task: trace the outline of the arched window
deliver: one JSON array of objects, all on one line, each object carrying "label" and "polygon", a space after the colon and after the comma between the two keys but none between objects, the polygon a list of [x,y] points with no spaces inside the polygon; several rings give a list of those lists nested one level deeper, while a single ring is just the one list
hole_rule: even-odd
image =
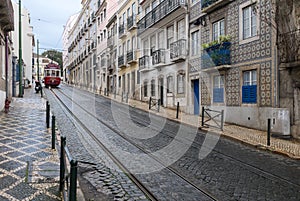
[{"label": "arched window", "polygon": [[155,80],[153,80],[155,79],[151,80],[151,96],[155,96]]},{"label": "arched window", "polygon": [[185,84],[185,74],[181,72],[177,75],[177,93],[180,94],[184,94],[185,92],[185,86],[184,88]]},{"label": "arched window", "polygon": [[173,93],[173,89],[174,90],[173,88],[174,84],[173,82],[175,82],[173,80],[173,76],[168,76],[167,79],[167,93]]}]

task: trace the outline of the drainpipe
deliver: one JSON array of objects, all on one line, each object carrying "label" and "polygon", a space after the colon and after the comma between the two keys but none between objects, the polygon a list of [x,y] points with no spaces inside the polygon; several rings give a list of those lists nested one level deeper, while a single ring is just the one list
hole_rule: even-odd
[{"label": "drainpipe", "polygon": [[5,86],[6,92],[5,107],[5,113],[8,113],[9,109],[10,100],[8,98],[8,92],[9,94],[8,85],[8,35],[6,31],[5,36]]}]

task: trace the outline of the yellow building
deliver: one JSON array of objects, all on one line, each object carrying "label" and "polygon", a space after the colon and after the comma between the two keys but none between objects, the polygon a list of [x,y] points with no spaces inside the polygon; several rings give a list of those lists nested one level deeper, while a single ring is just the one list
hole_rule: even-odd
[{"label": "yellow building", "polygon": [[140,95],[139,90],[140,83],[138,77],[138,69],[137,32],[137,24],[138,4],[138,0],[120,0],[118,4],[119,4],[118,14],[117,12],[118,29],[117,27],[119,41],[117,47],[118,72],[117,93],[126,97],[135,99],[139,99]]}]

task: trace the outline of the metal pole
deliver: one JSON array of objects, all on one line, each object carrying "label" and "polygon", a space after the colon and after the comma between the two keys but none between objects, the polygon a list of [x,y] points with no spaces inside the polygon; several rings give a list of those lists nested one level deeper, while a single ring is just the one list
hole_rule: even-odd
[{"label": "metal pole", "polygon": [[46,125],[48,129],[50,127],[49,123],[50,125],[50,108],[49,101],[47,101],[46,104]]},{"label": "metal pole", "polygon": [[55,116],[52,116],[52,149],[55,149]]},{"label": "metal pole", "polygon": [[177,106],[176,119],[178,119],[179,113],[179,102],[177,102]]},{"label": "metal pole", "polygon": [[158,113],[160,109],[160,99],[158,99],[157,105],[158,109],[157,107],[158,111],[157,109]]},{"label": "metal pole", "polygon": [[64,187],[64,183],[65,167],[64,159],[65,157],[65,150],[64,150],[66,143],[66,137],[61,136],[61,147],[60,162],[60,181],[59,188],[60,192],[63,191]]},{"label": "metal pole", "polygon": [[8,36],[6,32],[5,34],[5,90],[6,94],[5,105],[5,112],[7,113],[9,110],[9,106],[10,102],[8,98],[9,98],[8,93],[9,95],[8,83],[9,85],[8,80]]},{"label": "metal pole", "polygon": [[23,97],[23,93],[22,82],[23,78],[22,73],[22,28],[21,15],[22,17],[21,10],[21,0],[19,0],[19,97]]},{"label": "metal pole", "polygon": [[222,110],[221,113],[221,129],[223,132],[224,120],[224,110]]},{"label": "metal pole", "polygon": [[126,103],[128,103],[128,91],[126,94]]},{"label": "metal pole", "polygon": [[39,83],[40,81],[40,77],[39,62],[39,40],[37,40],[37,77]]},{"label": "metal pole", "polygon": [[70,164],[71,164],[70,186],[70,191],[69,200],[72,201],[76,201],[76,197],[77,183],[77,166],[78,162],[75,160],[71,160]]},{"label": "metal pole", "polygon": [[271,120],[269,117],[268,121],[267,130],[267,146],[270,146],[270,142],[271,128]]},{"label": "metal pole", "polygon": [[150,96],[149,103],[149,111],[151,108],[151,100],[152,98]]},{"label": "metal pole", "polygon": [[204,107],[202,107],[202,116],[201,125],[203,128],[204,124]]}]

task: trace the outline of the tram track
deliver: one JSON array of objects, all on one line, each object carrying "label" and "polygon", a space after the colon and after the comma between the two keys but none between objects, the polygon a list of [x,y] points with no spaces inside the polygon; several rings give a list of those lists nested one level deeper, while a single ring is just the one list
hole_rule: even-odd
[{"label": "tram track", "polygon": [[[68,105],[61,99],[61,95],[72,101],[70,97],[60,90],[51,90],[52,92],[59,102],[59,103],[63,105],[73,117],[76,121],[95,141],[105,152],[112,160],[123,172],[127,172],[127,175],[140,190],[151,200],[159,200],[143,183],[139,181],[139,180],[134,174],[130,173],[129,169],[125,166],[122,163],[95,135],[91,132],[89,128],[87,128],[83,122],[73,114]],[[198,190],[200,192],[209,200],[219,200],[209,192],[203,189],[191,182],[178,172],[172,168],[165,166],[163,161],[161,161],[156,157],[152,155],[149,151],[144,150],[141,146],[136,144],[132,140],[125,137],[124,134],[103,120],[97,117],[78,104],[73,102],[75,104],[87,113],[92,116],[103,125],[112,131],[131,144],[143,152],[151,157],[163,166],[169,171],[187,183],[193,188]],[[59,91],[60,95],[57,94],[57,91]]]},{"label": "tram track", "polygon": [[[289,180],[278,175],[272,173],[260,168],[248,163],[241,160],[233,156],[226,154],[219,150],[213,148],[212,152],[217,153],[215,154],[221,155],[230,160],[234,161],[242,167],[247,167],[249,171],[251,171],[256,174],[260,173],[264,175],[265,177],[274,181],[279,180],[295,187],[300,189],[300,185],[297,183],[290,181]],[[103,120],[97,117],[94,117],[99,121],[108,127],[112,129],[113,129],[120,134],[122,134],[120,136],[127,140],[131,141],[132,144],[139,147],[139,149],[143,150],[144,148],[131,140],[125,137],[125,134],[124,134],[113,127]],[[144,126],[148,126],[149,122],[145,121],[141,118],[132,114],[130,114],[130,116],[133,120],[139,124]],[[107,102],[99,101],[96,98],[95,101],[99,104],[105,106],[108,110],[112,108],[110,108],[110,104],[106,104],[110,101],[114,101],[109,99],[104,96],[101,98],[104,98],[108,100]],[[171,138],[175,138],[173,137],[175,136],[168,133],[177,134],[172,131],[164,128],[164,135],[166,135]],[[187,180],[184,176],[180,175],[180,173],[173,168],[172,167],[168,167],[171,171],[175,173],[184,179]],[[204,146],[206,145],[202,144],[195,142],[196,143],[191,145],[191,146],[196,148],[198,146]],[[151,129],[155,129],[154,132],[160,131],[162,129],[159,127],[152,126]],[[115,102],[121,106],[119,107],[131,107],[129,106],[125,106],[115,101]],[[123,111],[123,110],[119,110],[120,113],[128,114]],[[87,95],[86,92],[82,92],[80,91],[82,95]],[[206,134],[204,133],[200,133],[204,135]],[[193,186],[197,186],[194,183]],[[173,125],[174,122],[171,121]],[[137,111],[132,111],[135,112]],[[149,154],[151,153],[146,153]]]}]

